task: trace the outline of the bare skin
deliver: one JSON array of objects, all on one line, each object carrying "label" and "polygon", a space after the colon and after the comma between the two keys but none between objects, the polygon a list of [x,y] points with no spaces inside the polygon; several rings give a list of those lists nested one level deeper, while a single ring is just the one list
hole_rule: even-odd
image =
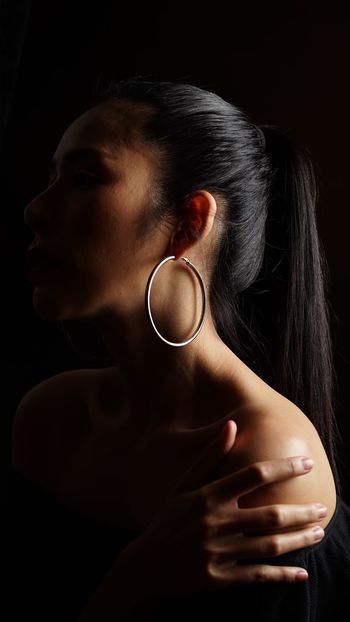
[{"label": "bare skin", "polygon": [[[137,150],[118,145],[120,129],[115,104],[103,104],[86,112],[67,129],[55,151],[55,167],[49,187],[26,207],[25,220],[35,234],[34,241],[61,261],[60,265],[34,280],[33,303],[38,316],[51,321],[72,318],[89,318],[100,333],[116,364],[109,369],[68,372],[64,380],[74,398],[80,402],[80,408],[57,412],[57,427],[62,443],[57,442],[57,454],[50,450],[57,494],[69,504],[77,503],[83,512],[93,514],[99,511],[101,520],[128,521],[129,526],[146,527],[168,488],[189,465],[201,448],[195,432],[231,412],[238,428],[237,441],[216,476],[223,476],[256,461],[275,459],[293,455],[307,455],[314,459],[313,471],[303,477],[268,485],[249,494],[241,503],[247,506],[275,503],[323,503],[329,511],[320,524],[325,527],[331,518],[336,504],[335,489],[330,467],[316,431],[302,412],[253,373],[219,338],[209,311],[202,331],[192,343],[182,348],[173,348],[161,342],[147,321],[144,304],[145,287],[151,270],[166,255],[187,256],[200,271],[208,287],[210,275],[210,256],[216,240],[218,205],[214,196],[205,190],[199,191],[187,201],[185,215],[172,225],[152,226],[140,237],[140,222],[147,209],[147,199],[157,158],[156,147],[143,147]],[[152,306],[159,330],[170,340],[181,341],[189,336],[197,322],[202,297],[183,261],[167,262],[158,274],[152,293]],[[124,514],[113,517],[112,505],[102,507],[93,502],[95,492],[110,484],[110,498],[119,472],[123,472],[125,488],[129,490]],[[81,155],[74,159],[68,156],[74,149],[97,149],[98,155]],[[112,474],[109,480],[98,480],[98,473]],[[65,439],[71,439],[71,449],[66,449]],[[67,451],[64,465],[58,459]]]}]

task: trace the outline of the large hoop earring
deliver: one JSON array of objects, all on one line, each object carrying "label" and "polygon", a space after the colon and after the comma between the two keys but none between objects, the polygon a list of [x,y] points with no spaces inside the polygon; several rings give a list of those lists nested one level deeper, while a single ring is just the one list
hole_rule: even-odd
[{"label": "large hoop earring", "polygon": [[174,255],[167,257],[159,262],[154,268],[150,274],[146,288],[146,308],[147,314],[152,326],[156,333],[163,341],[169,345],[177,347],[183,346],[189,344],[197,337],[203,326],[206,314],[207,300],[205,288],[202,277],[197,269],[187,257],[180,257],[192,270],[200,283],[203,301],[201,317],[197,328],[193,335],[187,340],[183,342],[171,342],[162,336],[155,325],[151,310],[150,298],[152,283],[158,271],[167,261],[176,259]]}]

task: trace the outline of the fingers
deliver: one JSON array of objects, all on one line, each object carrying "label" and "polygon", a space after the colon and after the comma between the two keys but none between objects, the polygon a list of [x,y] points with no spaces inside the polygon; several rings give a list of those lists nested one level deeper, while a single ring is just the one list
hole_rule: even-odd
[{"label": "fingers", "polygon": [[308,574],[306,570],[298,567],[261,565],[242,565],[228,564],[214,570],[213,577],[217,583],[225,587],[231,585],[267,582],[291,582],[293,583],[308,580]]},{"label": "fingers", "polygon": [[212,436],[214,433],[214,429],[218,428],[216,435],[212,441],[205,449],[194,463],[185,473],[177,483],[172,491],[171,495],[179,494],[185,492],[190,492],[207,484],[211,474],[218,466],[219,461],[229,452],[235,442],[237,427],[234,421],[228,417],[220,421],[220,428],[215,421],[215,425],[207,427],[212,428]]},{"label": "fingers", "polygon": [[321,540],[324,536],[324,530],[318,526],[304,530],[300,530],[284,534],[265,535],[256,537],[240,535],[233,536],[217,537],[206,545],[206,549],[213,557],[217,556],[220,561],[228,560],[251,559],[276,557],[292,551],[313,545]]},{"label": "fingers", "polygon": [[262,533],[266,532],[275,533],[279,531],[292,530],[297,527],[302,528],[319,521],[327,515],[327,509],[321,504],[312,504],[288,505],[276,504],[274,505],[245,509],[240,509],[232,511],[232,508],[226,509],[225,518],[216,523],[213,519],[213,525],[220,529],[220,533],[224,535],[240,532],[248,533],[257,532]]},{"label": "fingers", "polygon": [[207,490],[209,489],[213,500],[219,503],[242,496],[264,485],[289,479],[309,472],[313,465],[313,461],[304,456],[296,456],[283,459],[260,462],[255,463],[246,467],[208,485]]}]

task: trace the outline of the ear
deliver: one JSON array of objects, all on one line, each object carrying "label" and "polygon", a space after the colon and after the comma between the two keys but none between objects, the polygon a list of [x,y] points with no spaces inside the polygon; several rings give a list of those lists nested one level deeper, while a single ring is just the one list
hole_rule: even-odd
[{"label": "ear", "polygon": [[184,210],[184,217],[181,222],[178,229],[174,234],[169,244],[169,254],[172,255],[177,259],[193,246],[199,241],[204,239],[210,232],[212,228],[217,208],[216,201],[212,194],[204,190],[200,190],[191,196],[186,202]]}]

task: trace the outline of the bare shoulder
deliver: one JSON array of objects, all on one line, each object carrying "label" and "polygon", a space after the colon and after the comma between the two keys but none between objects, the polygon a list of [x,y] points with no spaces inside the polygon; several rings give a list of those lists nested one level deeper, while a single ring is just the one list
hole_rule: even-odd
[{"label": "bare shoulder", "polygon": [[89,399],[99,378],[104,377],[102,369],[77,369],[62,372],[42,381],[30,389],[20,401],[13,419],[11,441],[11,461],[13,466],[32,480],[43,484],[47,483],[48,473],[48,465],[52,463],[55,457],[55,452],[60,453],[60,458],[64,460],[64,454],[68,456],[89,423],[88,411]]},{"label": "bare shoulder", "polygon": [[241,498],[240,506],[247,507],[279,503],[323,503],[328,509],[328,514],[321,524],[325,528],[334,512],[336,504],[336,491],[333,475],[327,456],[315,427],[301,410],[295,405],[281,395],[280,398],[268,400],[264,403],[247,406],[234,412],[232,417],[237,424],[237,435],[235,444],[225,460],[225,464],[220,476],[226,475],[255,462],[284,458],[290,456],[304,455],[313,459],[314,465],[313,469],[307,474],[292,478],[286,481],[265,486]]}]

